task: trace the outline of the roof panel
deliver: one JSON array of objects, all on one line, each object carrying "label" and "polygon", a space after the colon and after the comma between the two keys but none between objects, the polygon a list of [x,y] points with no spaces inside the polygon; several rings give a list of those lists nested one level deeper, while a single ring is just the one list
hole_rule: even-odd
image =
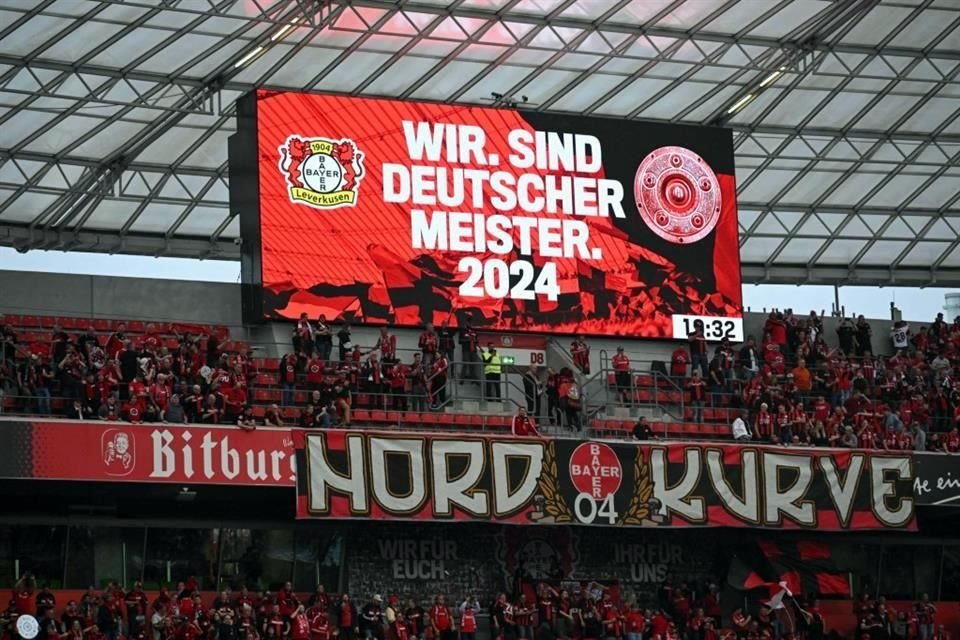
[{"label": "roof panel", "polygon": [[847,43],[877,45],[896,28],[901,25],[910,14],[911,9],[904,7],[885,4],[877,4],[872,8],[867,16],[859,21],[840,41]]},{"label": "roof panel", "polygon": [[55,194],[43,193],[35,191],[27,191],[14,198],[10,197],[5,204],[6,208],[0,213],[0,222],[21,222],[25,223],[32,222],[47,207],[54,203],[59,196]]},{"label": "roof panel", "polygon": [[956,11],[944,11],[929,9],[916,16],[897,33],[890,42],[892,46],[922,48],[927,46],[949,27],[958,16]]},{"label": "roof panel", "polygon": [[131,225],[130,230],[134,232],[143,232],[164,233],[169,229],[184,210],[186,206],[158,203],[150,203],[142,212],[135,222]]},{"label": "roof panel", "polygon": [[[788,4],[775,13],[770,12],[770,17],[753,29],[751,33],[766,37],[779,38],[786,36],[803,25],[815,20],[820,13],[831,6],[831,3],[823,0],[806,0],[802,2],[795,2]],[[760,4],[755,2],[753,6]]]},{"label": "roof panel", "polygon": [[[239,233],[236,219],[227,219],[227,186],[218,176],[225,166],[227,137],[236,129],[232,117],[219,110],[255,86],[301,89],[314,82],[322,90],[396,96],[418,86],[412,97],[486,104],[492,91],[527,94],[538,109],[622,117],[627,115],[691,123],[715,122],[735,128],[744,261],[796,263],[808,263],[826,241],[820,263],[844,265],[863,250],[862,264],[883,265],[903,254],[905,264],[929,264],[960,227],[936,216],[937,210],[960,211],[960,168],[950,168],[960,150],[960,79],[952,74],[958,67],[960,5],[944,0],[926,4],[912,0],[876,3],[849,31],[818,32],[809,39],[817,65],[795,64],[773,86],[759,86],[802,29],[825,29],[820,19],[840,5],[824,0],[686,0],[634,0],[603,21],[617,0],[465,0],[418,0],[412,3],[356,3],[341,7],[335,24],[310,37],[314,25],[298,25],[278,39],[278,19],[303,5],[282,0],[240,1],[194,7],[183,1],[166,6],[57,0],[0,43],[0,157],[31,154],[0,165],[0,200],[11,197],[9,190],[35,174],[42,185],[0,215],[0,228],[16,215],[26,224],[85,171],[121,155],[143,131],[155,142],[129,160],[140,168],[123,170],[122,201],[111,196],[93,210],[89,227],[117,231],[143,202],[146,206],[130,228],[137,234],[164,234],[174,225],[173,237]],[[227,86],[212,93],[213,112],[171,114],[168,109],[209,77]],[[0,30],[26,14],[0,8]],[[726,113],[746,93],[758,94],[745,108]],[[146,200],[163,176],[171,176],[156,201]],[[49,48],[36,58],[16,60],[46,42]],[[959,253],[946,257],[943,264],[960,266]],[[250,52],[253,58],[236,68],[233,63]],[[97,52],[110,38],[123,33],[116,43]],[[59,168],[57,153],[72,156]],[[892,49],[876,50],[888,36]],[[146,26],[133,24],[150,12]],[[843,37],[841,48],[828,44]],[[330,65],[343,56],[339,70]]]},{"label": "roof panel", "polygon": [[910,202],[910,206],[914,207],[933,208],[939,208],[946,205],[948,201],[956,197],[960,192],[960,177],[954,176],[941,176],[928,185]]},{"label": "roof panel", "polygon": [[99,204],[93,213],[84,224],[85,229],[117,230],[123,226],[136,210],[138,203],[136,202],[112,199],[106,199]]},{"label": "roof panel", "polygon": [[911,194],[929,178],[925,175],[905,174],[900,174],[888,178],[883,186],[866,204],[867,206],[888,207],[897,207]]},{"label": "roof panel", "polygon": [[169,31],[151,28],[139,27],[127,33],[116,42],[101,51],[90,60],[93,64],[112,66],[123,68],[144,53],[165,40],[171,35]]},{"label": "roof panel", "polygon": [[824,200],[825,205],[853,205],[860,201],[871,189],[884,180],[885,174],[855,173],[846,178],[843,182],[835,185],[831,192]]},{"label": "roof panel", "polygon": [[28,54],[57,33],[74,22],[68,18],[62,18],[45,15],[37,15],[28,19],[24,24],[0,39],[0,53],[11,55],[17,55]]},{"label": "roof panel", "polygon": [[[690,2],[681,4],[660,19],[656,24],[660,26],[668,26],[683,29],[687,29],[701,22],[704,18],[720,8],[725,4],[726,0],[699,0],[695,2]],[[764,3],[755,2],[753,7],[757,8]]]},{"label": "roof panel", "polygon": [[466,83],[488,66],[482,63],[458,61],[454,61],[439,70],[420,88],[414,94],[415,98],[442,100],[458,90]]},{"label": "roof panel", "polygon": [[71,151],[77,155],[91,157],[107,157],[125,141],[130,139],[145,128],[142,124],[119,121],[109,125]]},{"label": "roof panel", "polygon": [[748,201],[763,202],[769,201],[791,180],[796,177],[797,172],[790,170],[782,170],[766,169],[757,176],[755,176],[749,186],[748,186],[739,193],[738,197]]},{"label": "roof panel", "polygon": [[823,243],[823,241],[818,239],[804,238],[794,238],[786,243],[777,256],[777,262],[796,264],[806,264],[812,258]]},{"label": "roof panel", "polygon": [[866,246],[867,242],[863,240],[837,239],[829,243],[820,258],[822,262],[829,264],[850,264],[859,252]]},{"label": "roof panel", "polygon": [[193,209],[182,223],[177,229],[178,233],[185,235],[206,237],[211,235],[218,226],[223,223],[229,214],[229,210],[225,208],[217,208],[204,206],[200,206]]},{"label": "roof panel", "polygon": [[904,240],[877,240],[866,252],[860,259],[859,264],[879,266],[889,265],[892,259],[900,254],[908,245],[910,241]]},{"label": "roof panel", "polygon": [[928,266],[934,262],[949,249],[951,243],[943,242],[933,242],[921,241],[904,257],[902,264],[908,266]]}]

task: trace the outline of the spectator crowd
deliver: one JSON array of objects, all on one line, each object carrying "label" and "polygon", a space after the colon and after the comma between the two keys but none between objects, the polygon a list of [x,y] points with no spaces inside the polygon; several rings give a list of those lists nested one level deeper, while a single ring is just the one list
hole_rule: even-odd
[{"label": "spectator crowd", "polygon": [[779,603],[758,599],[738,600],[733,608],[721,606],[720,588],[711,581],[694,587],[668,579],[644,602],[621,593],[619,585],[584,582],[518,584],[514,597],[500,592],[484,605],[476,593],[450,599],[442,594],[422,597],[374,594],[359,606],[348,594],[329,595],[321,584],[308,598],[297,595],[288,581],[277,592],[221,591],[212,601],[204,600],[193,578],[149,596],[138,581],[128,592],[112,581],[100,592],[91,586],[80,598],[59,604],[55,593],[26,574],[14,588],[8,608],[0,614],[0,638],[18,640],[16,621],[20,615],[33,615],[39,623],[39,640],[410,640],[474,640],[478,632],[488,631],[493,640],[611,639],[624,640],[821,640],[826,637],[858,637],[862,640],[951,640],[932,601],[924,593],[916,602],[896,608],[882,598],[861,597],[853,602],[855,629],[829,629],[815,596],[785,595]]},{"label": "spectator crowd", "polygon": [[685,381],[693,421],[702,422],[705,407],[729,407],[739,415],[732,424],[735,439],[799,446],[827,446],[871,449],[960,452],[960,378],[955,374],[960,363],[960,317],[949,325],[939,313],[934,322],[913,332],[909,324],[898,320],[890,329],[889,338],[893,353],[888,358],[873,355],[874,336],[870,324],[862,317],[841,320],[836,328],[837,347],[827,345],[822,317],[813,312],[803,318],[789,311],[769,313],[759,345],[752,336],[738,347],[723,339],[710,354],[701,324],[690,334],[687,347],[673,351],[670,374]]},{"label": "spectator crowd", "polygon": [[[56,324],[47,336],[48,344],[24,346],[15,329],[0,318],[0,390],[20,411],[53,414],[53,398],[63,398],[63,414],[70,418],[149,422],[234,424],[244,429],[295,422],[304,427],[351,425],[351,409],[368,408],[423,412],[444,408],[452,384],[477,384],[484,398],[498,401],[509,362],[503,361],[492,344],[481,345],[478,333],[467,323],[459,328],[425,326],[414,354],[401,357],[395,334],[383,326],[375,344],[365,348],[352,341],[350,324],[332,327],[322,315],[314,322],[304,314],[292,329],[292,349],[280,359],[277,373],[261,374],[249,349],[224,349],[229,334],[207,326],[145,324],[130,336],[122,323],[107,335],[79,325],[71,336]],[[721,406],[739,415],[731,425],[735,439],[791,445],[927,451],[960,452],[960,377],[960,317],[949,325],[941,315],[916,331],[902,320],[890,326],[891,357],[874,356],[874,332],[865,318],[843,319],[836,325],[836,347],[828,345],[822,315],[798,316],[789,311],[769,313],[759,343],[752,337],[736,347],[727,339],[710,349],[701,322],[671,357],[669,374],[685,387],[687,419],[702,423],[706,411]],[[531,366],[521,376],[529,416],[574,430],[581,429],[583,404],[578,379],[590,371],[590,351],[584,336],[576,336],[570,348],[572,366],[556,370]],[[621,347],[611,362],[619,402],[630,403],[633,376],[629,359]],[[257,397],[264,377],[277,396]]]}]

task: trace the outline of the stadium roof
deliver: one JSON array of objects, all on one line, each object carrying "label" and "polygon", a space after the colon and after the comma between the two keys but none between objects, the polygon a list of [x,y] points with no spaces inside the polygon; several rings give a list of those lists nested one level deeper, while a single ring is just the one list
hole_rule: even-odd
[{"label": "stadium roof", "polygon": [[26,249],[59,249],[237,259],[238,222],[228,209],[227,139],[234,130],[233,100],[255,86],[484,104],[494,92],[510,97],[528,96],[533,109],[666,121],[721,124],[735,129],[744,281],[960,285],[960,3],[956,0],[619,0],[416,0],[329,2],[305,0],[0,0],[0,244]]}]

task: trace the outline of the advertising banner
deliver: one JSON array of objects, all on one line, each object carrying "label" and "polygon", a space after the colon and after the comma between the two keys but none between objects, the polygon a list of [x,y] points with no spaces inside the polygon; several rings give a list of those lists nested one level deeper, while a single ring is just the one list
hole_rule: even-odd
[{"label": "advertising banner", "polygon": [[550,583],[574,592],[584,588],[582,582],[602,581],[655,602],[657,589],[668,579],[698,584],[724,574],[728,557],[719,550],[737,548],[737,534],[704,536],[693,531],[620,530],[609,528],[595,528],[587,535],[573,527],[527,527],[478,525],[467,543],[458,525],[423,525],[408,523],[398,526],[383,525],[371,527],[358,524],[347,529],[347,560],[344,564],[348,588],[355,593],[454,594],[461,597],[471,594],[484,596],[501,591],[514,592],[520,584]]},{"label": "advertising banner", "polygon": [[250,433],[231,426],[155,424],[150,425],[115,422],[39,421],[35,422],[3,421],[0,428],[0,478],[101,481],[114,482],[162,482],[200,484],[282,486],[293,487],[295,480],[295,460],[290,430],[261,427]]},{"label": "advertising banner", "polygon": [[[256,173],[256,192],[237,197],[243,228],[257,235],[247,248],[260,272],[245,274],[248,283],[260,288],[263,314],[269,318],[342,317],[358,323],[412,326],[445,322],[498,330],[684,338],[698,318],[708,324],[707,339],[742,339],[741,290],[732,134],[726,129],[567,116],[502,109],[261,90],[242,99],[237,142],[231,149],[231,175]],[[256,166],[247,156],[256,148]]]},{"label": "advertising banner", "polygon": [[717,526],[824,530],[915,529],[912,455],[850,450],[810,450],[726,444],[644,444],[557,440],[338,431],[321,433],[296,431],[298,467],[306,471],[298,476],[298,517],[307,518],[496,522],[510,524],[569,524],[632,527],[684,527]]}]

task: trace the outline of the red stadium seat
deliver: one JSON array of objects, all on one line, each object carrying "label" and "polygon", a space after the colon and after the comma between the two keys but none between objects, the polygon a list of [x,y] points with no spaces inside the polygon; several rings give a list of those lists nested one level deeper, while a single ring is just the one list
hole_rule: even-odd
[{"label": "red stadium seat", "polygon": [[512,419],[505,416],[494,415],[488,417],[487,424],[491,429],[501,430],[510,428]]},{"label": "red stadium seat", "polygon": [[440,415],[430,412],[425,412],[420,415],[421,423],[427,425],[437,425],[440,421]]},{"label": "red stadium seat", "polygon": [[387,411],[385,417],[385,421],[391,424],[397,424],[399,421],[399,413],[395,411]]},{"label": "red stadium seat", "polygon": [[351,420],[354,422],[370,422],[370,414],[368,410],[364,409],[353,409],[351,412]]},{"label": "red stadium seat", "polygon": [[387,415],[385,411],[379,410],[371,410],[369,416],[370,422],[377,422],[381,423],[387,421]]}]

